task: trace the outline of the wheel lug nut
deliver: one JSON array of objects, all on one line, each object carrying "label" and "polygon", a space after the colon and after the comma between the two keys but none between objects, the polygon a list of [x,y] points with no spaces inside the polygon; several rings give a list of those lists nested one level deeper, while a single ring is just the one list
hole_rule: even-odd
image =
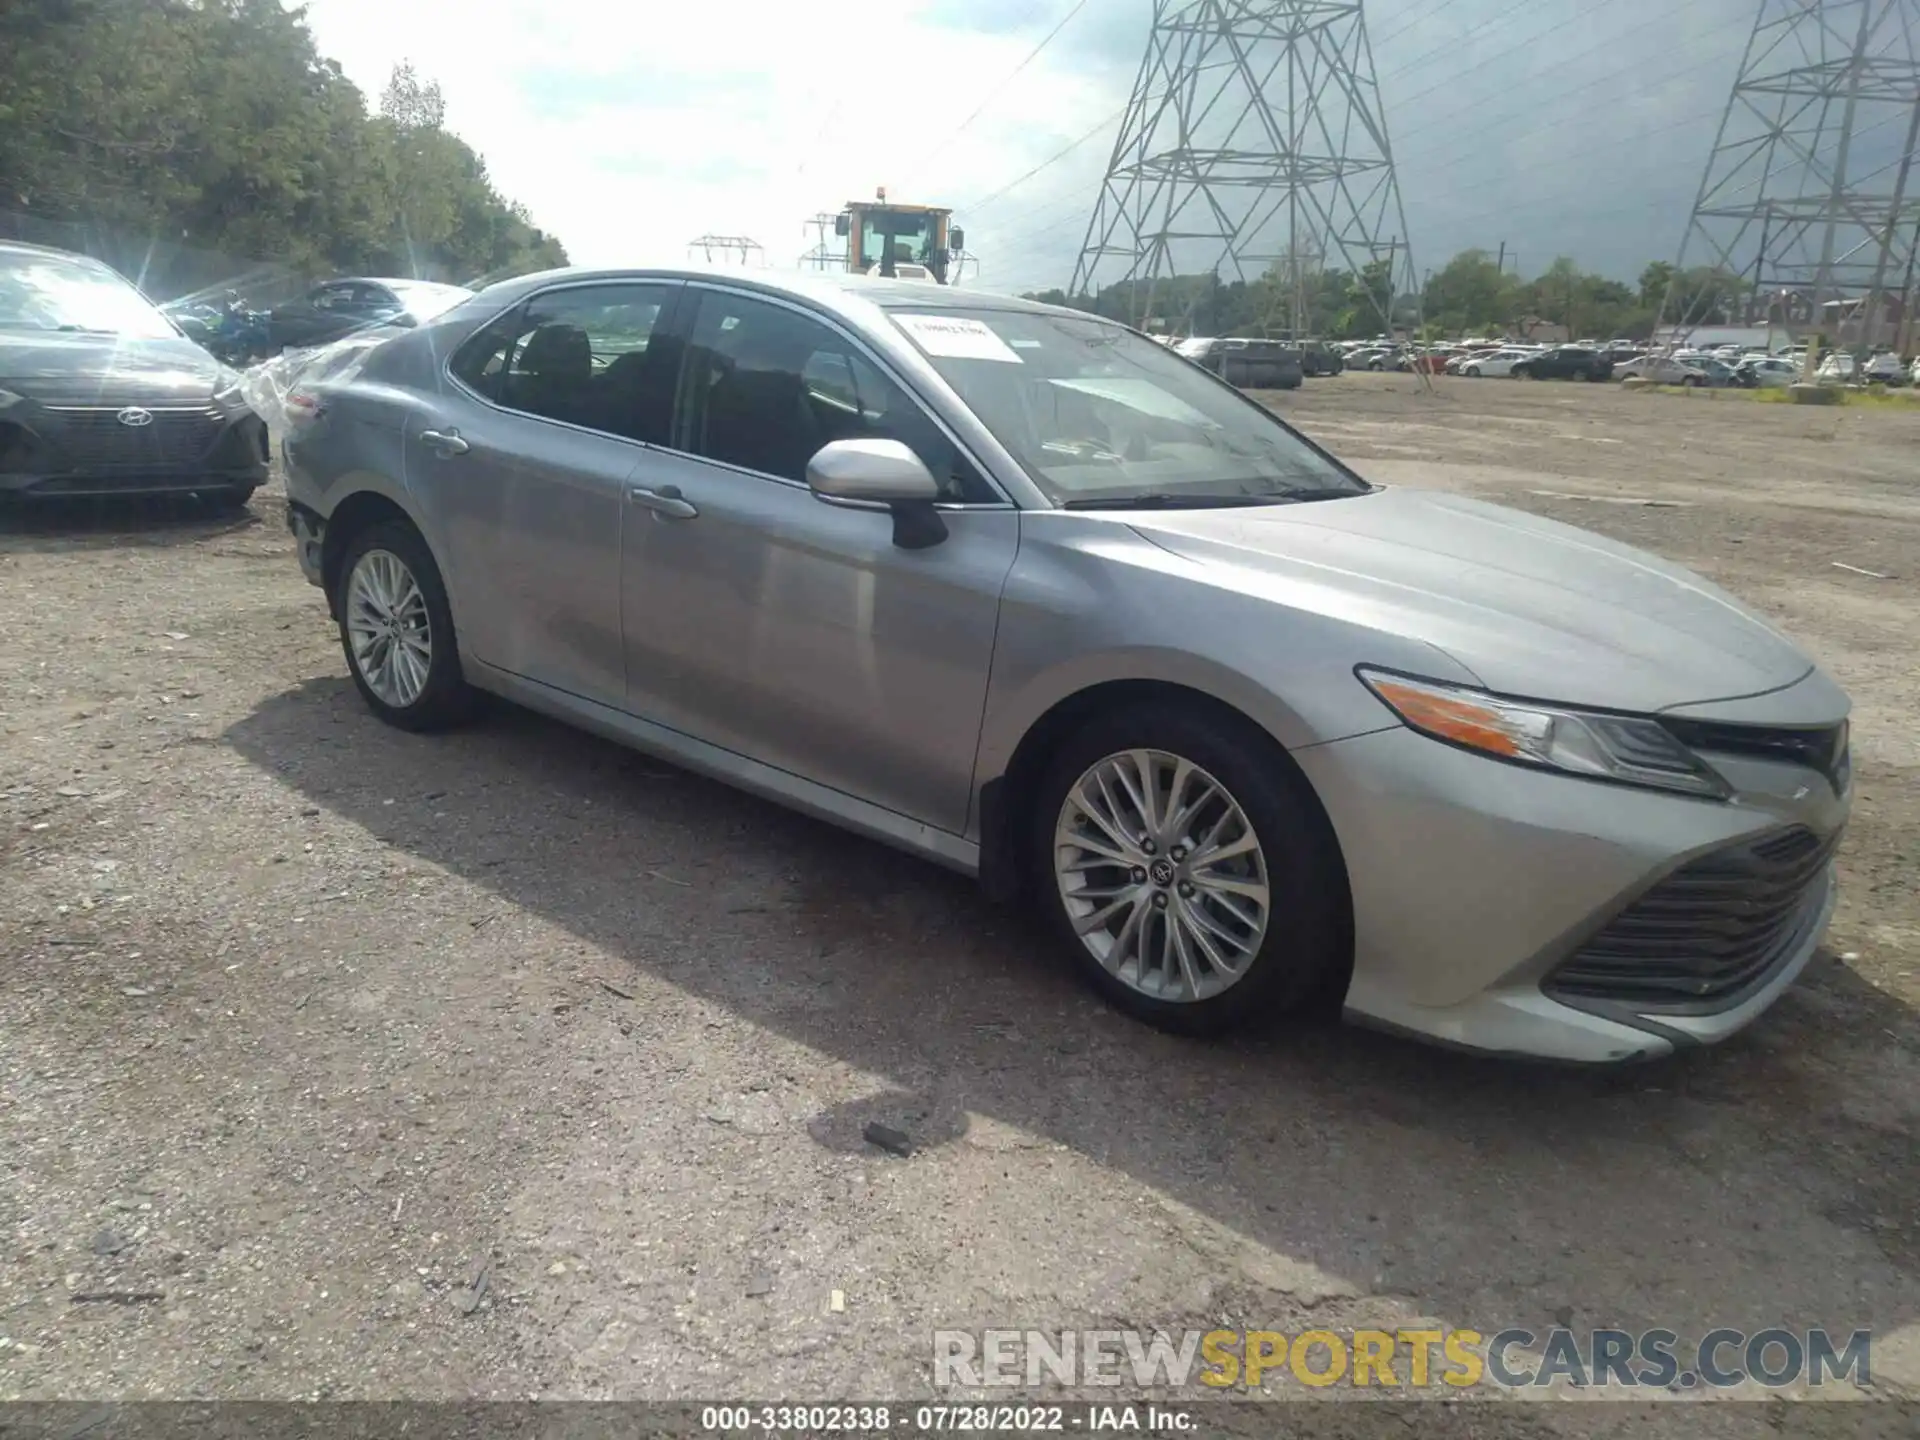
[{"label": "wheel lug nut", "polygon": [[1185,846],[1175,846],[1170,852],[1171,858],[1177,862],[1185,859],[1188,853]]},{"label": "wheel lug nut", "polygon": [[1153,902],[1155,907],[1161,909],[1166,909],[1168,902],[1168,898],[1164,891],[1154,893]]},{"label": "wheel lug nut", "polygon": [[1131,872],[1132,881],[1136,884],[1144,883],[1147,878],[1147,873],[1145,869],[1140,867],[1134,867]]},{"label": "wheel lug nut", "polygon": [[1191,898],[1195,892],[1193,887],[1190,883],[1182,882],[1178,888],[1180,895],[1184,898]]},{"label": "wheel lug nut", "polygon": [[1143,838],[1140,843],[1143,851],[1150,856],[1156,854],[1156,845],[1151,839]]}]

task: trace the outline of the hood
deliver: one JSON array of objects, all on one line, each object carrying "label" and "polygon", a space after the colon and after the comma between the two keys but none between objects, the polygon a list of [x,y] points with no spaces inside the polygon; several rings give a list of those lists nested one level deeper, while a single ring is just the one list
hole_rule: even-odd
[{"label": "hood", "polygon": [[1814,668],[1796,646],[1732,597],[1681,567],[1576,528],[1460,496],[1391,487],[1368,496],[1261,508],[1173,511],[1130,517],[1141,536],[1197,564],[1238,572],[1234,587],[1432,644],[1470,670],[1486,688],[1514,696],[1642,712],[1758,694],[1793,684]]},{"label": "hood", "polygon": [[0,389],[47,404],[171,406],[207,402],[222,380],[223,368],[207,352],[185,338],[137,339],[99,335],[31,333],[0,330]]}]

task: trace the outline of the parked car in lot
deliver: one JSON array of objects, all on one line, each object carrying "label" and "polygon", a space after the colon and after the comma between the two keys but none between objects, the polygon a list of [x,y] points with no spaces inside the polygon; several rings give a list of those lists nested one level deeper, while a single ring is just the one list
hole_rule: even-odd
[{"label": "parked car in lot", "polygon": [[1833,903],[1831,860],[1850,802],[1846,696],[1797,647],[1729,596],[1678,566],[1572,528],[1461,496],[1374,485],[1219,379],[1114,322],[1010,298],[844,276],[561,271],[513,280],[311,382],[286,439],[288,513],[304,572],[328,597],[352,679],[375,716],[412,731],[462,720],[477,690],[501,695],[980,877],[996,896],[1028,895],[1091,984],[1134,1016],[1201,1032],[1320,1002],[1413,1033],[1501,1053],[1613,1062],[1723,1038],[1767,1007],[1808,963]]},{"label": "parked car in lot", "polygon": [[1854,381],[1859,376],[1859,367],[1853,355],[1843,351],[1836,351],[1823,358],[1816,371],[1815,378],[1823,381],[1844,383]]},{"label": "parked car in lot", "polygon": [[1330,376],[1342,373],[1346,364],[1341,353],[1323,340],[1306,340],[1299,345],[1303,373],[1308,376]]},{"label": "parked car in lot", "polygon": [[1250,338],[1195,338],[1179,342],[1175,347],[1176,352],[1238,388],[1283,390],[1299,388],[1304,374],[1299,349],[1280,341]]},{"label": "parked car in lot", "polygon": [[1614,364],[1612,374],[1617,379],[1640,378],[1656,384],[1667,385],[1700,386],[1708,383],[1706,372],[1697,366],[1670,356],[1646,355]]},{"label": "parked car in lot", "polygon": [[1898,355],[1890,352],[1883,352],[1872,356],[1864,367],[1863,378],[1868,381],[1886,384],[1903,385],[1908,381],[1907,367]]},{"label": "parked car in lot", "polygon": [[223,364],[243,368],[269,354],[267,315],[247,305],[238,292],[229,290],[217,295],[193,295],[160,306],[161,310],[187,336]]},{"label": "parked car in lot", "polygon": [[1782,388],[1798,383],[1802,368],[1801,363],[1782,357],[1768,355],[1748,358],[1735,368],[1736,383],[1744,388]]},{"label": "parked car in lot", "polygon": [[186,493],[223,505],[242,506],[268,475],[267,429],[242,395],[241,378],[185,336],[157,307],[112,268],[82,255],[0,240],[0,499]]},{"label": "parked car in lot", "polygon": [[271,309],[266,318],[268,352],[326,344],[363,328],[385,325],[413,326],[432,318],[473,296],[465,287],[401,279],[342,278],[313,287],[301,300]]},{"label": "parked car in lot", "polygon": [[1598,382],[1611,379],[1613,363],[1606,355],[1594,349],[1576,346],[1560,346],[1535,354],[1513,365],[1508,372],[1511,377],[1539,379],[1578,379]]},{"label": "parked car in lot", "polygon": [[1529,358],[1533,352],[1515,348],[1510,348],[1471,358],[1461,364],[1458,374],[1469,377],[1505,377],[1510,374],[1513,366]]},{"label": "parked car in lot", "polygon": [[1401,371],[1407,369],[1408,359],[1406,352],[1397,346],[1371,346],[1349,354],[1346,362],[1349,368],[1379,372],[1386,371]]}]

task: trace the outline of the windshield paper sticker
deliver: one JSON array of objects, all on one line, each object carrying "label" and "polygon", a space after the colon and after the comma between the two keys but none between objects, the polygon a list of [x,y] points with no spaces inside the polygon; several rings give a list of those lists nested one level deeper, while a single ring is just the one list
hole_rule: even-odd
[{"label": "windshield paper sticker", "polygon": [[892,317],[931,357],[975,359],[1022,364],[1020,356],[983,322],[973,318],[918,314],[903,314]]}]

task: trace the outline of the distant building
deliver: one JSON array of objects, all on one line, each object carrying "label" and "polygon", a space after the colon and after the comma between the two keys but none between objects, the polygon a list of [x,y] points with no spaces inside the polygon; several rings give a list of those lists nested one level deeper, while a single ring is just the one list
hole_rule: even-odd
[{"label": "distant building", "polygon": [[1688,327],[1675,325],[1656,328],[1649,343],[1656,348],[1689,345],[1706,349],[1731,344],[1753,349],[1786,349],[1793,339],[1786,327],[1710,325]]}]

